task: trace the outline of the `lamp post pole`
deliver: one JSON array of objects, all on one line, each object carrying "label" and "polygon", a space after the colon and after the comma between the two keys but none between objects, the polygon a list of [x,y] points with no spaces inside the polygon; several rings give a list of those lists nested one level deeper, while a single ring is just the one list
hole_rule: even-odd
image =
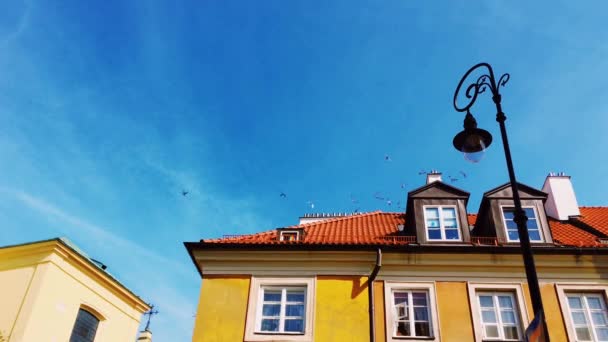
[{"label": "lamp post pole", "polygon": [[[475,120],[470,113],[470,109],[476,101],[477,96],[489,88],[492,94],[492,99],[496,107],[496,120],[499,124],[512,192],[515,210],[514,215],[514,221],[517,225],[519,240],[535,317],[541,316],[545,337],[545,341],[549,341],[548,331],[544,319],[544,313],[540,289],[527,226],[527,217],[522,207],[515,174],[505,125],[506,117],[502,109],[499,88],[507,83],[510,77],[509,73],[503,74],[496,83],[492,67],[487,63],[479,63],[468,70],[460,81],[454,95],[454,108],[460,112],[468,112],[465,121],[465,130],[454,138],[454,144],[456,148],[466,153],[474,153],[485,149],[491,142],[491,137],[488,132],[478,129]],[[470,84],[467,88],[465,94],[469,100],[468,104],[462,107],[458,106],[457,99],[462,86],[467,78],[476,70],[486,68],[488,73],[480,76],[475,83]],[[472,135],[473,139],[465,140]],[[460,140],[456,140],[461,135]],[[484,138],[487,143],[483,143]]]}]

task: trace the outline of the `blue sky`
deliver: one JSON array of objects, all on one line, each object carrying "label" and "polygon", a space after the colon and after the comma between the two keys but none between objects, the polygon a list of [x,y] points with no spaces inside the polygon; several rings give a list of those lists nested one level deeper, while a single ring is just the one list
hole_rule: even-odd
[{"label": "blue sky", "polygon": [[[425,183],[418,171],[434,168],[460,179],[453,184],[472,193],[468,210],[476,213],[482,192],[508,181],[492,101],[485,93],[473,110],[480,126],[492,132],[496,141],[480,164],[468,164],[451,146],[452,137],[461,130],[463,116],[452,109],[453,91],[463,73],[476,62],[489,61],[498,73],[511,72],[511,81],[501,92],[518,180],[539,189],[548,171],[562,171],[571,175],[580,205],[606,205],[608,158],[603,148],[608,145],[608,80],[608,32],[605,25],[606,4],[602,2],[541,1],[443,1],[264,1],[146,2],[12,1],[0,2],[0,219],[0,246],[65,235],[96,259],[104,261],[112,273],[162,312],[151,323],[156,342],[190,340],[201,281],[181,242],[232,234],[244,234],[292,224],[305,212],[353,212],[352,195],[361,211],[397,211],[397,201],[405,202],[406,192]],[[376,192],[392,199],[393,206],[373,198]]]}]

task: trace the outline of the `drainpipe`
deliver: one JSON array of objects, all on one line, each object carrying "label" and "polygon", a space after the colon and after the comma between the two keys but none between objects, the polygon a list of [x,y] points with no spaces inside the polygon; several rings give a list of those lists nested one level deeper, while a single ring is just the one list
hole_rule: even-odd
[{"label": "drainpipe", "polygon": [[376,342],[375,335],[375,313],[374,298],[373,283],[382,265],[382,253],[380,247],[377,250],[376,262],[373,270],[368,279],[368,287],[369,313],[370,335],[370,342]]}]

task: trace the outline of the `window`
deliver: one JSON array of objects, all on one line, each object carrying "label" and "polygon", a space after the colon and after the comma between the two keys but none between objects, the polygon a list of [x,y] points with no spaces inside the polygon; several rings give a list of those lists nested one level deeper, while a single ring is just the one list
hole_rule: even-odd
[{"label": "window", "polygon": [[81,308],[78,312],[76,319],[69,342],[93,342],[95,338],[96,333],[99,323],[99,319],[91,313]]},{"label": "window", "polygon": [[523,338],[524,328],[528,322],[522,293],[521,284],[517,283],[513,284],[485,284],[469,283],[469,296],[473,319],[475,335],[475,341],[479,342],[484,341],[521,341]]},{"label": "window", "polygon": [[[530,240],[532,242],[542,242],[543,240],[542,235],[540,229],[540,225],[537,218],[535,211],[533,207],[525,207],[521,209],[523,209],[527,217],[528,217],[527,224]],[[512,207],[503,207],[502,210],[503,214],[503,218],[507,236],[507,240],[510,242],[519,242],[519,237],[517,229],[517,225],[514,221],[514,217],[515,209]]]},{"label": "window", "polygon": [[283,341],[312,341],[312,330],[314,302],[314,278],[277,278],[253,277],[251,283],[246,328],[245,341],[273,341],[279,339]]},{"label": "window", "polygon": [[281,333],[304,333],[306,287],[274,287],[262,287],[260,294],[261,311],[256,322],[256,331],[268,333],[272,332]]},{"label": "window", "polygon": [[606,303],[603,294],[599,293],[566,293],[567,303],[570,321],[575,333],[576,341],[608,341],[608,321]]},{"label": "window", "polygon": [[505,341],[518,340],[522,337],[520,325],[518,318],[518,312],[513,293],[503,292],[483,292],[477,292],[477,297],[480,319],[482,327],[482,332],[484,340],[494,340]]},{"label": "window", "polygon": [[299,232],[297,231],[281,231],[280,234],[280,241],[295,241],[299,240]]},{"label": "window", "polygon": [[434,341],[438,339],[438,333],[436,325],[437,319],[434,301],[434,292],[432,283],[409,283],[385,282],[385,288],[386,326],[388,341],[410,341],[421,339]]},{"label": "window", "polygon": [[440,206],[428,206],[424,208],[425,218],[425,222],[428,240],[439,240],[443,241],[450,240],[461,240],[456,207]]}]

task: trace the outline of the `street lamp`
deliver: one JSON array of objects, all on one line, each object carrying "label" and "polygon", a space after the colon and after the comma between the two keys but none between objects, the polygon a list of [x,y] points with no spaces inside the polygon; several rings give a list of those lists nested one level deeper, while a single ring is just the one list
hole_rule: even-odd
[{"label": "street lamp", "polygon": [[[512,161],[505,125],[506,117],[502,110],[499,88],[506,85],[510,77],[508,73],[503,74],[496,83],[492,67],[487,63],[479,63],[468,70],[461,79],[455,91],[453,103],[455,109],[459,112],[466,112],[464,123],[464,130],[454,137],[453,144],[456,149],[464,153],[466,159],[473,162],[479,162],[485,150],[492,143],[492,137],[490,133],[482,129],[477,128],[477,123],[470,111],[478,96],[489,88],[492,94],[492,99],[495,104],[497,113],[496,120],[499,124],[513,196],[515,210],[514,217],[517,227],[524,264],[534,312],[536,319],[541,319],[545,334],[545,341],[549,340],[546,325],[544,321],[544,313],[538,280],[526,222],[528,218],[522,208]],[[457,102],[459,93],[465,81],[474,71],[486,68],[487,72],[478,77],[476,81],[467,86],[465,93],[468,103],[464,106],[460,107]]]}]

